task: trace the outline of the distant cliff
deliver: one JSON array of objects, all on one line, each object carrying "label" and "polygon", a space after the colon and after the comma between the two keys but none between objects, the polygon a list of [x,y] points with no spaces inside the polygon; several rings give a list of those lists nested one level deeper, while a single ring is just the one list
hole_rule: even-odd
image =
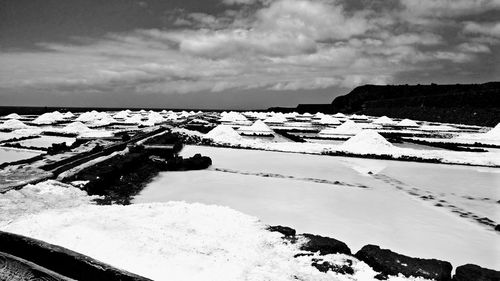
[{"label": "distant cliff", "polygon": [[346,95],[335,98],[331,104],[322,104],[300,105],[294,110],[314,112],[319,111],[327,113],[338,112],[364,114],[378,116],[385,115],[398,118],[407,118],[430,121],[480,125],[485,126],[493,126],[500,122],[500,81],[482,84],[430,85],[389,85],[385,86],[371,85],[365,85],[356,88]]}]

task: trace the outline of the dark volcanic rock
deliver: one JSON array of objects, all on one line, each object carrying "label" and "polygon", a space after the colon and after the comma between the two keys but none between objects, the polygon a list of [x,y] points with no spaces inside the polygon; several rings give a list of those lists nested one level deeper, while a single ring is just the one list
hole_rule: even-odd
[{"label": "dark volcanic rock", "polygon": [[472,264],[466,264],[456,268],[456,272],[453,278],[454,281],[500,281],[500,271],[496,271],[488,269]]},{"label": "dark volcanic rock", "polygon": [[432,279],[439,281],[451,280],[452,265],[448,262],[434,259],[422,259],[405,256],[386,249],[382,249],[378,246],[372,245],[366,245],[354,255],[359,259],[365,262],[375,270],[382,273],[382,275],[397,275],[400,273],[407,277],[411,276]]},{"label": "dark volcanic rock", "polygon": [[311,234],[302,234],[302,236],[310,240],[302,246],[301,249],[302,250],[313,252],[317,252],[319,251],[321,255],[324,255],[337,253],[346,254],[350,255],[351,253],[350,249],[345,243],[335,239]]},{"label": "dark volcanic rock", "polygon": [[351,266],[353,262],[349,261],[350,263],[349,264],[339,265],[333,264],[329,262],[325,261],[313,261],[312,266],[316,268],[320,271],[325,273],[329,271],[332,271],[341,274],[347,274],[351,275],[354,274],[354,270]]},{"label": "dark volcanic rock", "polygon": [[274,232],[278,232],[286,236],[295,236],[296,234],[296,230],[289,227],[278,225],[276,226],[270,226],[266,229],[269,231]]}]

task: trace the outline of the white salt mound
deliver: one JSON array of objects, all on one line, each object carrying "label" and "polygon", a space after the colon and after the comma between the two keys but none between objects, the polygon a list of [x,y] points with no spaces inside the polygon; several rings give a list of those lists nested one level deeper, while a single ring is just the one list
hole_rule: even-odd
[{"label": "white salt mound", "polygon": [[246,127],[242,127],[238,130],[240,131],[248,133],[266,134],[270,134],[273,133],[273,130],[268,127],[263,121],[259,120],[257,120],[250,126]]},{"label": "white salt mound", "polygon": [[234,112],[232,111],[228,113],[224,113],[224,111],[221,115],[221,118],[218,120],[221,122],[229,122],[227,123],[233,122],[237,122],[248,121],[248,120],[245,116],[238,112]]},{"label": "white salt mound", "polygon": [[2,129],[12,129],[10,130],[23,129],[30,127],[22,122],[16,119],[10,119],[1,124],[0,127]]},{"label": "white salt mound", "polygon": [[358,115],[354,114],[350,116],[350,119],[357,120],[366,120],[369,118],[365,115]]},{"label": "white salt mound", "polygon": [[7,119],[21,119],[22,117],[16,113],[12,113],[6,116],[4,117]]},{"label": "white salt mound", "polygon": [[328,115],[323,115],[319,120],[314,123],[317,123],[323,125],[340,125],[341,123],[339,120],[332,116]]},{"label": "white salt mound", "polygon": [[71,133],[75,133],[77,134],[82,132],[91,131],[91,129],[89,128],[84,124],[78,121],[67,124],[63,129],[62,127],[61,131]]},{"label": "white salt mound", "polygon": [[105,126],[109,125],[113,123],[117,123],[117,120],[112,117],[108,114],[104,115],[99,119],[92,122],[92,125],[95,126]]},{"label": "white salt mound", "polygon": [[383,116],[376,119],[372,122],[373,124],[386,125],[390,125],[395,123],[392,119],[386,116]]},{"label": "white salt mound", "polygon": [[213,129],[206,134],[205,133],[205,137],[210,138],[216,141],[230,141],[239,140],[242,138],[232,127],[225,125],[219,125]]},{"label": "white salt mound", "polygon": [[489,131],[485,133],[484,132],[484,136],[488,139],[496,140],[500,140],[500,123],[493,128]]},{"label": "white salt mound", "polygon": [[113,117],[115,118],[124,119],[129,117],[129,113],[128,112],[123,110],[124,111],[121,111],[115,114],[114,115]]},{"label": "white salt mound", "polygon": [[134,114],[136,115],[133,115],[125,119],[124,122],[130,124],[140,124],[142,121],[142,116],[138,114]]},{"label": "white salt mound", "polygon": [[339,113],[334,114],[333,117],[338,118],[346,118],[346,115],[342,113],[339,112]]},{"label": "white salt mound", "polygon": [[68,111],[69,112],[67,112],[63,114],[63,118],[73,118],[74,116],[74,114],[73,113]]},{"label": "white salt mound", "polygon": [[363,130],[342,144],[341,147],[346,150],[354,152],[360,152],[377,153],[381,151],[386,151],[395,147],[383,137],[375,131],[371,130]]},{"label": "white salt mound", "polygon": [[346,120],[344,123],[336,128],[330,128],[322,130],[319,134],[328,134],[337,135],[335,134],[342,135],[354,135],[362,131],[362,127],[351,120]]},{"label": "white salt mound", "polygon": [[45,113],[39,116],[34,120],[33,119],[33,123],[41,125],[47,124],[51,124],[64,120],[64,118],[62,114],[56,111],[56,112],[49,113]]},{"label": "white salt mound", "polygon": [[408,119],[404,119],[402,120],[397,124],[398,126],[407,127],[419,127],[419,126],[415,121]]},{"label": "white salt mound", "polygon": [[154,124],[156,124],[160,123],[165,122],[165,118],[159,113],[155,112],[150,112],[148,115],[148,120],[146,122]]},{"label": "white salt mound", "polygon": [[91,122],[99,120],[104,118],[107,116],[109,116],[110,115],[104,112],[98,112],[94,110],[90,112],[85,112],[76,118],[76,121],[85,122]]}]

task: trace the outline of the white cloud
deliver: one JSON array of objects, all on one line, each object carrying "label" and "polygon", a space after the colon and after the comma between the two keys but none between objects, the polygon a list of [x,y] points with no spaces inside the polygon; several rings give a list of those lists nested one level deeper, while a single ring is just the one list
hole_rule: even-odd
[{"label": "white cloud", "polygon": [[404,6],[408,14],[419,16],[442,17],[449,17],[474,14],[496,9],[500,9],[500,0],[401,0],[402,5]]},{"label": "white cloud", "polygon": [[466,22],[464,28],[464,32],[467,33],[484,35],[493,37],[500,38],[500,22],[490,23],[482,23],[470,22]]},{"label": "white cloud", "polygon": [[[380,13],[369,11],[346,9],[339,1],[327,0],[265,0],[251,13],[228,10],[218,16],[200,13],[185,13],[178,16],[175,30],[150,29],[109,35],[100,40],[90,41],[83,45],[41,44],[49,52],[22,52],[0,53],[0,65],[9,65],[9,69],[0,68],[0,86],[57,89],[61,88],[67,92],[85,89],[104,92],[109,90],[132,89],[139,93],[180,93],[260,88],[278,90],[300,90],[321,89],[334,86],[349,88],[366,83],[376,84],[392,82],[399,73],[410,71],[429,72],[438,66],[454,64],[459,68],[464,64],[473,63],[480,53],[487,54],[492,51],[493,37],[498,35],[498,24],[488,24],[471,22],[464,24],[464,34],[473,38],[460,38],[461,45],[456,46],[449,43],[449,36],[433,26],[423,26],[401,19],[408,11],[415,10],[414,16],[422,18],[433,17],[446,9],[451,2],[443,0],[424,0],[421,6],[402,0],[407,9]],[[465,13],[467,7],[473,12],[493,7],[496,2],[472,0],[467,4],[462,0],[457,0],[457,6],[445,14],[449,16]],[[250,0],[227,0],[226,4],[256,4]]]}]

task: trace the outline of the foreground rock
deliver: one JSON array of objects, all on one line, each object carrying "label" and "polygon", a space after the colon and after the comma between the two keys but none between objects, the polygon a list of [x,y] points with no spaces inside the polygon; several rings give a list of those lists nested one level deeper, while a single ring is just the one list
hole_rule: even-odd
[{"label": "foreground rock", "polygon": [[472,264],[466,264],[456,268],[456,272],[453,278],[454,281],[500,281],[500,271],[496,271],[488,269]]},{"label": "foreground rock", "polygon": [[439,281],[451,280],[452,265],[448,262],[434,259],[423,259],[410,257],[393,252],[387,249],[382,249],[378,246],[372,245],[366,245],[354,255],[360,260],[365,262],[375,270],[381,272],[380,279],[385,279],[390,275],[397,275],[400,273],[407,277],[413,276],[416,277],[422,277],[428,279],[432,279]]},{"label": "foreground rock", "polygon": [[310,240],[302,246],[301,250],[313,252],[317,252],[319,251],[321,255],[335,254],[337,253],[350,255],[351,251],[345,243],[335,239],[311,234],[302,234],[302,236]]},{"label": "foreground rock", "polygon": [[277,226],[270,226],[266,229],[272,232],[278,232],[286,236],[287,237],[295,236],[296,234],[296,230],[292,228],[284,226],[279,225]]}]

